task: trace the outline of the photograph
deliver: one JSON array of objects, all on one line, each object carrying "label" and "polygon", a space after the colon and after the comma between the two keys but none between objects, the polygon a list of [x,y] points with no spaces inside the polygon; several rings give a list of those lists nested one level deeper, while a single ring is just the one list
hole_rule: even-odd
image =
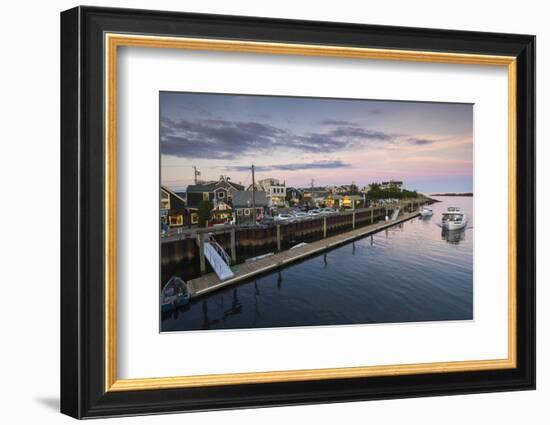
[{"label": "photograph", "polygon": [[159,307],[161,332],[347,325],[473,320],[474,179],[473,172],[473,104],[390,100],[352,99],[161,91],[159,97],[160,186],[159,191],[160,272]]}]

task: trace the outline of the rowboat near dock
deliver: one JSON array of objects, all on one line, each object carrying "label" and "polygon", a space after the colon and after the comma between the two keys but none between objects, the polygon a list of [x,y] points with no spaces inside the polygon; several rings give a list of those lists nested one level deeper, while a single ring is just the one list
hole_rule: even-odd
[{"label": "rowboat near dock", "polygon": [[176,276],[172,276],[163,288],[161,294],[161,310],[163,313],[171,311],[189,303],[189,298],[188,287],[185,281]]}]

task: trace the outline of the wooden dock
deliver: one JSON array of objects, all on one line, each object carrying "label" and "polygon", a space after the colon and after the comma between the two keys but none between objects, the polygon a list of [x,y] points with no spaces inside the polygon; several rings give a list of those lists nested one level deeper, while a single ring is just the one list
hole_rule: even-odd
[{"label": "wooden dock", "polygon": [[360,238],[376,233],[380,231],[411,219],[419,215],[418,211],[410,213],[405,213],[400,217],[393,221],[384,221],[325,238],[294,249],[282,251],[268,257],[254,261],[242,263],[235,267],[235,276],[225,281],[220,281],[215,273],[209,273],[194,279],[188,281],[188,286],[191,298],[198,297],[253,277],[266,272],[282,267],[303,259],[320,253],[324,251]]}]

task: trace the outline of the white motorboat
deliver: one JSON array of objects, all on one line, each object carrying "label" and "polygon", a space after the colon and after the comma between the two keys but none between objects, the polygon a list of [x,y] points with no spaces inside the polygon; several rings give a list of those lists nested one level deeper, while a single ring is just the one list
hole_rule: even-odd
[{"label": "white motorboat", "polygon": [[442,218],[442,225],[443,229],[452,230],[456,230],[465,228],[467,224],[468,220],[466,215],[460,208],[456,207],[449,207],[446,212],[443,213]]},{"label": "white motorboat", "polygon": [[433,215],[433,211],[432,209],[427,207],[423,207],[420,211],[421,218],[422,217],[430,217]]}]

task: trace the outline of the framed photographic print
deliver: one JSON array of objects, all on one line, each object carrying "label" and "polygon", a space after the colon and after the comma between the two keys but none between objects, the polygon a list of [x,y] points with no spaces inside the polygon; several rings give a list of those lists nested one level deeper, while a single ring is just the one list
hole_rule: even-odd
[{"label": "framed photographic print", "polygon": [[530,389],[535,388],[535,267],[534,36],[88,7],[79,7],[61,13],[61,160],[62,164],[61,411],[78,418]]}]

